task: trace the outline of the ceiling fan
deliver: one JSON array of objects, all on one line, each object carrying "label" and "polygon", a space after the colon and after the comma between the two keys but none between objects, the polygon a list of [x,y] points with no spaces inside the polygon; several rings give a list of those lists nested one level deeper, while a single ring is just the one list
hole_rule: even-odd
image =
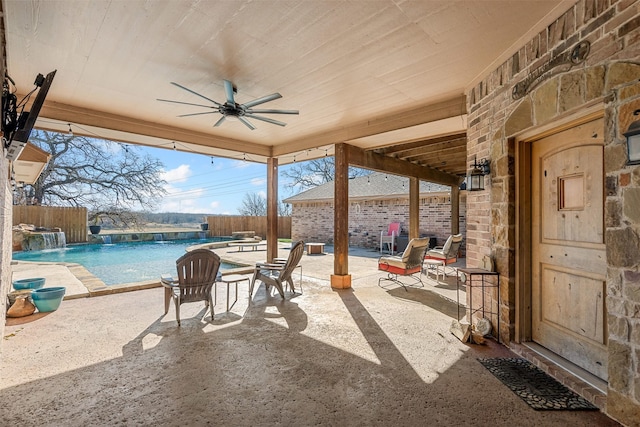
[{"label": "ceiling fan", "polygon": [[202,98],[214,104],[213,106],[163,99],[157,99],[158,101],[189,105],[207,108],[213,110],[203,112],[179,115],[178,117],[183,117],[218,113],[223,115],[213,126],[218,127],[227,119],[236,119],[245,125],[250,129],[254,131],[255,127],[247,118],[255,119],[285,127],[286,123],[266,117],[260,116],[255,114],[290,114],[295,115],[299,114],[299,110],[261,109],[254,109],[253,107],[282,97],[281,93],[275,93],[261,97],[239,105],[235,100],[234,95],[238,89],[228,80],[224,80],[224,87],[226,95],[226,100],[223,104],[213,100],[175,82],[171,82],[171,84]]}]

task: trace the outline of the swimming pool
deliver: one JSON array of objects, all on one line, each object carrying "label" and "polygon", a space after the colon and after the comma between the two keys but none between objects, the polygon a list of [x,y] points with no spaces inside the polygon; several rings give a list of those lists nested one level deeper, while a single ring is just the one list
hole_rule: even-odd
[{"label": "swimming pool", "polygon": [[[91,244],[71,245],[64,248],[33,251],[17,252],[13,254],[13,259],[22,261],[57,262],[77,263],[83,266],[107,285],[136,282],[158,279],[164,273],[175,276],[176,272],[175,260],[184,254],[188,246],[215,241],[216,240],[185,240],[142,242],[110,244]],[[238,267],[238,265],[222,263],[220,270]]]}]

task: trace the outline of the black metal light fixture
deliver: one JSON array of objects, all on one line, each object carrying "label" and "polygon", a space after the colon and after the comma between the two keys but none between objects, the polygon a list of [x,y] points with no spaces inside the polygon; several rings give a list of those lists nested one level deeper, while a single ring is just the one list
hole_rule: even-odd
[{"label": "black metal light fixture", "polygon": [[[640,164],[640,120],[637,120],[631,123],[627,131],[622,134],[626,137],[627,143],[628,158],[627,165]],[[634,111],[633,115],[636,116],[640,114],[640,109]]]},{"label": "black metal light fixture", "polygon": [[486,159],[482,159],[479,164],[474,156],[473,169],[469,173],[466,180],[466,189],[469,191],[479,191],[484,190],[484,177],[490,173],[490,162]]}]

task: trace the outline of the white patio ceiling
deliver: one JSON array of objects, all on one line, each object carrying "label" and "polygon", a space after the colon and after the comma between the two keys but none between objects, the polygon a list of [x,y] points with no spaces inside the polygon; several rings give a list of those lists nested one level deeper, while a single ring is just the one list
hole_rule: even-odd
[{"label": "white patio ceiling", "polygon": [[[31,89],[36,75],[58,69],[37,126],[66,132],[70,122],[75,133],[168,148],[176,141],[176,148],[206,154],[263,161],[270,156],[279,157],[281,164],[331,154],[333,143],[350,142],[364,150],[466,131],[464,90],[475,85],[483,74],[508,58],[526,40],[564,12],[575,1],[539,0],[479,1],[382,0],[338,1],[284,0],[280,1],[94,0],[2,0],[6,40],[7,69],[22,95]],[[214,100],[224,103],[223,79],[229,79],[239,89],[236,98],[240,103],[279,91],[284,98],[264,104],[260,108],[299,109],[300,115],[269,115],[288,124],[286,128],[255,120],[253,132],[239,122],[227,122],[213,128],[219,114],[176,117],[206,109],[160,102],[156,98],[203,104],[208,102],[170,84],[174,81]]]}]

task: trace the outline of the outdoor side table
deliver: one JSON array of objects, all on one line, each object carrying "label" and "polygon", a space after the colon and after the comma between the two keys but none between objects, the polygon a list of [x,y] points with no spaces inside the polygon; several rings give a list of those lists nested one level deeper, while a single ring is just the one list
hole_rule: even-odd
[{"label": "outdoor side table", "polygon": [[[230,292],[230,285],[235,283],[235,298],[231,306],[232,307],[237,302],[238,292],[238,283],[244,281],[244,280],[249,281],[248,277],[236,274],[226,275],[221,277],[220,282],[226,284],[227,288],[227,294],[226,311],[229,311],[230,307],[230,300],[229,296]],[[217,283],[214,292],[214,300],[217,304]]]},{"label": "outdoor side table", "polygon": [[443,260],[435,259],[425,259],[423,264],[426,264],[426,269],[425,269],[427,277],[429,277],[429,273],[430,269],[435,269],[435,275],[437,283],[440,284],[439,277],[439,269],[441,265],[443,267],[442,276],[443,282],[445,277],[444,265],[444,261]]},{"label": "outdoor side table", "polygon": [[321,254],[324,253],[324,248],[325,244],[323,243],[306,243],[307,255],[317,254]]},{"label": "outdoor side table", "polygon": [[[497,341],[500,342],[500,314],[499,310],[500,292],[500,276],[498,272],[490,271],[478,268],[458,268],[457,283],[457,291],[458,319],[460,319],[460,303],[459,299],[460,281],[460,273],[464,273],[467,278],[466,282],[467,292],[469,295],[469,306],[465,310],[468,314],[468,321],[472,323],[473,314],[481,311],[484,318],[486,314],[491,315],[496,315],[497,319],[497,326],[496,333]],[[497,308],[493,311],[493,301],[490,309],[486,309],[485,292],[486,288],[497,288]],[[475,309],[473,307],[473,287],[477,288],[480,287],[482,296],[481,301],[481,305]]]}]

